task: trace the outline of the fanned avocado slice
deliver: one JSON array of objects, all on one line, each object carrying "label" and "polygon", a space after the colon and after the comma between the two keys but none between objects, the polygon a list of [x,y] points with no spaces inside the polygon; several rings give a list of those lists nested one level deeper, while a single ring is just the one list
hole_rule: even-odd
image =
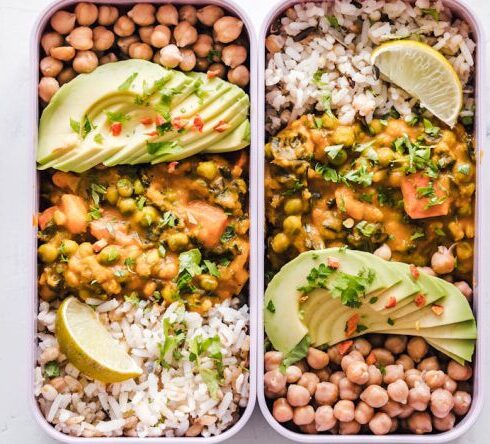
[{"label": "fanned avocado slice", "polygon": [[417,329],[403,329],[391,328],[388,330],[377,331],[377,333],[406,335],[415,336],[421,336],[425,338],[430,338],[451,339],[455,338],[462,339],[476,339],[477,333],[476,324],[474,320],[470,320],[444,326],[433,327],[416,330]]},{"label": "fanned avocado slice", "polygon": [[463,361],[471,362],[474,351],[475,345],[475,341],[470,339],[447,339],[431,338],[426,340],[430,345],[461,363],[465,362]]},{"label": "fanned avocado slice", "polygon": [[206,153],[223,153],[236,151],[246,147],[246,146],[250,145],[251,137],[250,125],[250,121],[247,119],[234,130],[230,133],[224,138],[217,142],[213,144],[202,152]]}]

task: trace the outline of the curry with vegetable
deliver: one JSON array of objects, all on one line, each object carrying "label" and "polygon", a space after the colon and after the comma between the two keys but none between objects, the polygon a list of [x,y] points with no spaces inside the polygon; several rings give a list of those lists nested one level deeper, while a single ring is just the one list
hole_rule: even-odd
[{"label": "curry with vegetable", "polygon": [[451,248],[456,256],[455,275],[464,278],[471,278],[473,259],[475,172],[472,138],[460,123],[453,129],[438,126],[427,118],[415,117],[408,121],[394,117],[349,125],[341,125],[330,112],[320,116],[304,115],[270,140],[266,147],[266,182],[267,218],[269,225],[269,259],[273,270],[277,270],[286,262],[307,250],[347,245],[351,248],[373,252],[382,246],[390,248],[393,260],[423,266],[430,265],[431,257],[440,248]]},{"label": "curry with vegetable", "polygon": [[38,218],[40,243],[38,251],[41,263],[39,274],[40,297],[47,301],[73,294],[88,302],[93,298],[103,299],[117,297],[136,302],[141,299],[164,300],[169,303],[176,300],[183,300],[189,309],[204,313],[214,304],[239,294],[248,279],[247,265],[249,254],[248,231],[249,227],[247,195],[248,154],[242,152],[238,155],[194,157],[187,160],[152,166],[99,168],[80,175],[51,170],[42,181],[42,210]]}]

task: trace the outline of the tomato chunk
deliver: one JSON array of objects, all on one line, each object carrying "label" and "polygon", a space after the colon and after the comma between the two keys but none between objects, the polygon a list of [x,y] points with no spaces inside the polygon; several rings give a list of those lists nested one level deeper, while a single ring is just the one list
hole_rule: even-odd
[{"label": "tomato chunk", "polygon": [[80,177],[74,174],[60,171],[55,172],[52,177],[52,182],[58,187],[63,189],[68,190],[74,193],[77,189],[80,181]]},{"label": "tomato chunk", "polygon": [[54,206],[48,208],[38,215],[38,224],[40,229],[43,230],[45,229],[53,218],[54,217],[54,213],[58,210],[58,206]]},{"label": "tomato chunk", "polygon": [[193,225],[197,224],[197,237],[206,248],[213,248],[219,241],[226,227],[228,217],[222,209],[202,201],[191,201],[187,206],[187,211],[189,215],[189,222]]},{"label": "tomato chunk", "polygon": [[357,314],[352,315],[347,321],[346,325],[346,329],[345,336],[348,337],[352,336],[356,331],[360,320],[360,315],[356,313]]},{"label": "tomato chunk", "polygon": [[403,178],[401,184],[401,190],[403,195],[404,207],[407,214],[413,219],[417,219],[447,215],[449,211],[450,203],[450,198],[448,197],[449,189],[449,181],[445,178],[437,179],[432,179],[421,173],[414,173]]},{"label": "tomato chunk", "polygon": [[72,233],[77,234],[84,232],[87,227],[88,213],[86,205],[82,198],[78,196],[70,194],[64,194],[61,198],[61,209],[66,217],[65,227]]}]

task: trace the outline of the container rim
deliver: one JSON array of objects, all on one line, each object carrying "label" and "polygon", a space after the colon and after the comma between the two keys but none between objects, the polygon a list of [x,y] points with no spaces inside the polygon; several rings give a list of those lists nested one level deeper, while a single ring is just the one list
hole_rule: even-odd
[{"label": "container rim", "polygon": [[[488,235],[484,223],[487,219],[485,215],[484,200],[480,194],[484,191],[485,172],[489,170],[488,160],[483,155],[483,145],[485,141],[485,106],[484,97],[485,75],[485,55],[486,43],[484,30],[480,20],[466,0],[442,0],[443,4],[469,23],[477,43],[476,52],[475,93],[476,112],[475,127],[477,178],[476,212],[474,220],[477,224],[475,265],[474,270],[474,286],[473,309],[477,320],[478,334],[475,351],[473,392],[471,408],[464,418],[452,430],[441,433],[424,435],[398,434],[379,436],[363,434],[356,435],[302,434],[289,430],[274,419],[267,405],[264,393],[264,332],[263,311],[264,277],[264,232],[259,240],[258,263],[260,275],[259,282],[260,301],[258,305],[258,359],[257,392],[258,402],[263,415],[271,427],[281,435],[295,442],[312,443],[348,443],[359,444],[382,443],[404,444],[445,443],[452,441],[463,435],[473,426],[482,410],[484,393],[484,373],[486,336],[484,299],[488,282],[483,269],[485,255],[483,247]],[[332,0],[289,0],[275,4],[264,20],[259,34],[258,101],[259,133],[258,131],[259,161],[257,165],[259,174],[259,183],[264,184],[265,106],[265,63],[266,51],[264,43],[270,26],[276,18],[291,6],[302,3],[319,3]],[[259,195],[258,221],[261,227],[265,227],[265,214],[264,191],[263,187],[258,189]]]},{"label": "container rim", "polygon": [[[55,0],[40,12],[31,32],[30,43],[31,66],[30,71],[32,80],[31,91],[31,114],[29,130],[32,143],[29,160],[32,170],[28,179],[31,187],[30,206],[33,219],[32,232],[30,275],[31,281],[30,301],[31,319],[29,336],[32,348],[28,348],[30,368],[28,374],[28,403],[31,413],[42,430],[54,440],[71,444],[79,444],[91,441],[103,444],[136,444],[147,443],[151,444],[204,443],[217,443],[229,439],[242,429],[251,417],[256,403],[257,363],[256,345],[257,341],[257,305],[258,285],[257,248],[258,226],[257,221],[257,175],[254,166],[258,163],[257,130],[257,43],[255,31],[252,21],[244,9],[233,0],[175,0],[170,3],[177,5],[218,5],[229,11],[241,19],[247,32],[249,41],[249,54],[250,84],[249,88],[251,132],[249,174],[249,215],[250,219],[249,294],[247,304],[249,308],[249,335],[250,339],[249,362],[249,397],[248,402],[239,420],[229,428],[219,435],[208,437],[148,437],[144,438],[122,437],[103,437],[91,439],[71,436],[56,430],[45,418],[40,411],[34,393],[35,369],[36,365],[37,307],[38,307],[36,246],[38,201],[38,176],[36,168],[35,148],[37,143],[38,117],[38,98],[37,87],[39,76],[39,44],[41,35],[52,14],[61,8],[68,7],[80,2],[79,0]],[[114,5],[129,5],[138,3],[138,0],[88,0],[92,3]],[[156,6],[170,2],[159,0],[146,0]]]}]

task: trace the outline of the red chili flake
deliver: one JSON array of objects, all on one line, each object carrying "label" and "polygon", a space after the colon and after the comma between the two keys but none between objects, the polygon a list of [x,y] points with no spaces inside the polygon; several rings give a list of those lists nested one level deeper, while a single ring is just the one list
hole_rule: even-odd
[{"label": "red chili flake", "polygon": [[193,124],[194,128],[195,128],[200,132],[204,131],[203,130],[204,122],[200,116],[198,114],[194,119]]},{"label": "red chili flake", "polygon": [[434,304],[433,306],[432,304],[431,310],[438,316],[442,315],[443,311],[444,311],[444,307],[442,305]]},{"label": "red chili flake", "polygon": [[420,271],[418,269],[414,264],[410,264],[410,272],[411,274],[414,279],[418,279],[420,275]]},{"label": "red chili flake", "polygon": [[374,365],[377,361],[377,359],[375,354],[372,350],[366,358],[366,364],[370,365]]},{"label": "red chili flake", "polygon": [[140,123],[144,125],[151,125],[153,123],[153,119],[150,117],[143,117],[140,119]]},{"label": "red chili flake", "polygon": [[349,341],[345,341],[337,345],[337,349],[338,353],[342,356],[346,354],[352,346],[354,341],[350,340]]},{"label": "red chili flake", "polygon": [[153,132],[145,133],[145,134],[151,137],[153,137],[159,134],[158,133],[157,131],[151,131]]},{"label": "red chili flake", "polygon": [[423,294],[419,294],[415,297],[414,301],[416,306],[419,307],[423,307],[426,303],[426,299],[424,295]]},{"label": "red chili flake", "polygon": [[120,135],[122,130],[122,126],[121,122],[113,122],[111,126],[111,131],[113,136],[118,136]]},{"label": "red chili flake", "polygon": [[223,132],[230,128],[231,125],[225,121],[223,120],[222,120],[213,128],[218,132]]},{"label": "red chili flake", "polygon": [[208,79],[211,79],[217,77],[219,74],[219,70],[217,69],[213,70],[209,70],[207,71],[207,75]]},{"label": "red chili flake", "polygon": [[176,168],[177,167],[179,163],[178,161],[173,161],[175,162],[170,162],[168,165],[168,173],[173,174],[171,173],[175,172]]},{"label": "red chili flake", "polygon": [[155,119],[155,122],[157,126],[159,126],[165,123],[165,119],[160,115],[157,115]]},{"label": "red chili flake", "polygon": [[346,326],[345,336],[348,337],[352,336],[356,331],[360,318],[359,314],[355,313],[357,314],[352,315],[347,321]]},{"label": "red chili flake", "polygon": [[340,267],[340,263],[339,259],[331,256],[330,255],[327,259],[327,264],[329,268],[333,269],[337,269]]},{"label": "red chili flake", "polygon": [[393,308],[397,305],[397,301],[395,297],[390,297],[386,305],[385,304],[385,308]]},{"label": "red chili flake", "polygon": [[183,128],[184,128],[187,123],[188,122],[180,117],[177,117],[172,120],[172,125],[175,129],[179,130]]}]

